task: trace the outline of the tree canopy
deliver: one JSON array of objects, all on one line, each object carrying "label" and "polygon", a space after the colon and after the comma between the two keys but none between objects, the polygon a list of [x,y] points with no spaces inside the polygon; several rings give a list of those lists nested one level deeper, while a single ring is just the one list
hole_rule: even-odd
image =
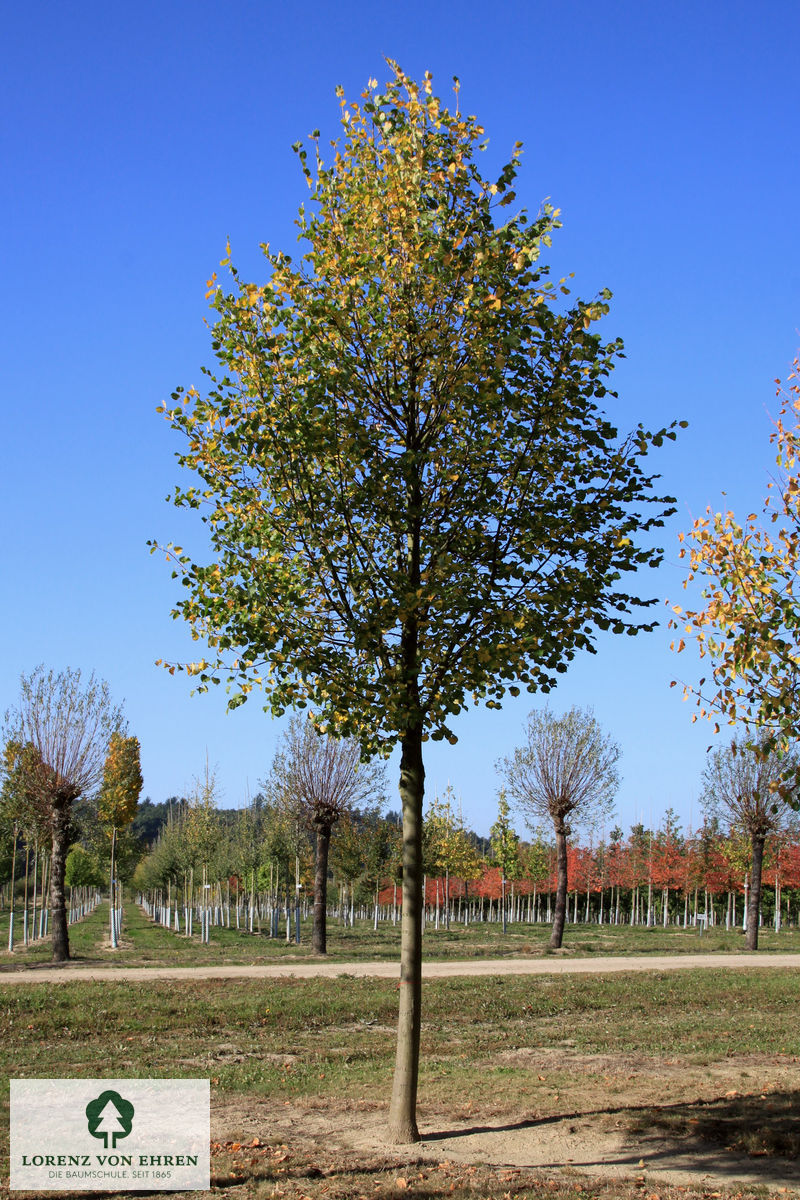
[{"label": "tree canopy", "polygon": [[507,799],[505,788],[499,790],[497,817],[490,830],[490,840],[492,860],[501,870],[504,879],[513,879],[519,872],[520,839],[510,823],[510,806]]},{"label": "tree canopy", "polygon": [[[800,735],[800,607],[794,594],[800,562],[800,360],[796,360],[785,391],[776,380],[781,405],[771,440],[777,447],[778,474],[768,486],[761,514],[751,512],[740,522],[730,510],[714,513],[708,507],[706,516],[695,521],[679,554],[689,568],[684,587],[701,580],[705,606],[693,609],[672,605],[677,616],[671,624],[683,634],[671,644],[678,653],[684,649],[686,635],[695,639],[702,659],[708,658],[712,675],[684,688],[684,698],[694,692],[701,715],[747,726],[756,752],[785,754]],[[772,779],[772,788],[794,804],[797,793],[797,761],[788,756],[783,774]]]},{"label": "tree canopy", "polygon": [[[171,666],[194,675],[201,690],[227,676],[235,706],[260,684],[275,715],[291,705],[314,704],[332,730],[356,735],[372,748],[397,742],[419,710],[432,737],[454,737],[448,720],[472,699],[496,706],[508,687],[548,690],[578,648],[592,649],[597,628],[633,633],[653,626],[634,611],[646,603],[618,589],[621,574],[660,562],[661,551],[633,544],[640,533],[661,524],[666,511],[641,463],[648,447],[675,433],[638,428],[623,440],[598,407],[622,342],[603,343],[593,326],[608,309],[609,292],[558,312],[555,301],[568,288],[550,282],[540,254],[561,222],[548,203],[531,222],[512,191],[521,145],[495,181],[484,179],[475,163],[485,131],[475,118],[450,111],[433,95],[430,76],[418,87],[398,69],[383,93],[372,85],[355,105],[340,97],[344,138],[325,167],[315,138],[314,169],[297,145],[312,197],[297,219],[306,251],[299,261],[263,246],[267,278],[260,286],[243,280],[227,255],[233,291],[212,283],[215,351],[220,365],[205,394],[178,388],[166,417],[187,442],[179,460],[194,476],[172,496],[177,506],[202,509],[213,551],[204,565],[177,547],[167,547],[187,590],[175,609],[210,646],[212,658]],[[412,625],[417,696],[409,705],[407,656]]]},{"label": "tree canopy", "polygon": [[104,767],[103,780],[98,799],[98,810],[101,823],[118,830],[130,824],[135,817],[143,781],[140,764],[140,746],[137,737],[124,737],[115,731],[111,737]]},{"label": "tree canopy", "polygon": [[51,809],[41,785],[43,770],[41,757],[32,741],[23,743],[11,737],[4,745],[2,759],[2,788],[0,792],[0,814],[10,828],[17,827],[26,831],[28,836],[45,838],[50,833]]}]

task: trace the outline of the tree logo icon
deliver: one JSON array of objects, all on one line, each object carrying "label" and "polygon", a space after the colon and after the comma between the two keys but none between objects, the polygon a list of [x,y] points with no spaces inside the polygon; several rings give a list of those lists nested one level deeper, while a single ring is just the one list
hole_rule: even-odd
[{"label": "tree logo icon", "polygon": [[88,1104],[85,1111],[91,1136],[104,1139],[104,1148],[109,1150],[109,1138],[111,1150],[115,1148],[117,1140],[128,1136],[131,1131],[134,1113],[134,1105],[114,1091],[106,1090]]}]

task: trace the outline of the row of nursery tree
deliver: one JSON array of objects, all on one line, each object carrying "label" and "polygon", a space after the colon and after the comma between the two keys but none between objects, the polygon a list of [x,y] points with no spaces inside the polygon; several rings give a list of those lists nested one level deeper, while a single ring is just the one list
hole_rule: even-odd
[{"label": "row of nursery tree", "polygon": [[[23,683],[25,721],[5,744],[0,821],[6,832],[0,875],[12,911],[9,945],[13,945],[15,886],[22,894],[23,941],[31,931],[46,932],[59,895],[66,925],[74,918],[75,902],[65,900],[65,888],[109,887],[112,946],[117,944],[122,916],[118,879],[130,878],[149,911],[174,928],[191,929],[195,912],[206,939],[214,922],[239,926],[275,929],[276,913],[313,907],[313,949],[325,954],[328,911],[347,916],[370,905],[373,919],[397,918],[403,879],[403,824],[398,814],[383,815],[388,804],[385,766],[380,759],[363,760],[357,739],[322,736],[308,717],[294,716],[282,736],[261,792],[241,811],[219,810],[214,775],[208,768],[187,798],[160,806],[161,829],[145,854],[135,835],[141,778],[138,740],[124,735],[120,713],[110,708],[106,689],[93,681],[82,691],[77,672],[57,676],[40,670]],[[800,839],[790,808],[775,801],[774,783],[786,769],[786,760],[737,740],[710,756],[702,781],[706,821],[698,833],[683,833],[671,809],[657,830],[635,826],[627,837],[612,823],[619,751],[589,710],[573,709],[559,716],[546,709],[530,713],[523,743],[497,766],[500,784],[497,816],[487,845],[465,827],[451,789],[428,805],[422,832],[422,923],[496,919],[552,922],[551,945],[560,946],[567,921],[646,923],[744,922],[750,947],[756,948],[763,907],[777,924],[790,919],[800,876]],[[94,737],[95,787],[64,798],[54,786],[42,747],[23,733],[50,728],[52,749],[71,727],[68,706],[84,714],[77,733]],[[512,826],[512,807],[534,836],[524,842]],[[762,878],[773,890],[762,906]]]},{"label": "row of nursery tree", "polygon": [[[503,783],[488,843],[466,828],[450,789],[427,807],[422,831],[422,921],[508,919],[553,922],[552,944],[559,946],[568,920],[643,924],[743,922],[754,949],[764,909],[777,924],[797,916],[795,889],[800,886],[800,832],[787,806],[774,804],[769,780],[786,765],[736,742],[712,755],[703,777],[704,824],[699,831],[684,833],[671,809],[655,831],[636,825],[627,836],[611,823],[618,751],[589,711],[574,709],[560,717],[546,710],[530,714],[524,744],[497,765]],[[165,914],[169,925],[196,908],[205,934],[212,922],[249,928],[275,927],[275,912],[314,905],[313,949],[325,953],[327,916],[332,912],[348,920],[358,908],[378,919],[397,919],[402,878],[402,824],[397,814],[381,815],[386,796],[383,766],[360,763],[357,743],[318,736],[309,720],[294,717],[280,744],[262,792],[239,813],[215,809],[213,777],[207,776],[190,801],[174,806],[152,849],[137,868],[133,881],[150,909]],[[522,840],[512,825],[512,805],[534,836]],[[762,879],[773,889],[762,905]]]},{"label": "row of nursery tree", "polygon": [[[248,808],[233,813],[194,807],[190,802],[173,809],[173,816],[134,873],[133,884],[151,908],[171,912],[208,907],[215,911],[213,921],[251,930],[268,928],[275,909],[285,914],[298,903],[305,915],[314,896],[315,837],[308,827],[290,820],[259,794]],[[568,845],[565,923],[590,922],[618,924],[724,924],[728,929],[746,921],[752,874],[752,843],[740,829],[723,830],[718,820],[711,819],[697,831],[684,833],[670,811],[659,829],[650,830],[638,823],[626,837],[619,827],[597,841]],[[485,855],[479,849],[481,839],[463,826],[449,796],[432,802],[425,819],[423,891],[427,923],[504,920],[552,923],[558,887],[557,848],[553,839],[522,840],[507,824],[508,813],[503,801]],[[402,846],[398,817],[370,811],[344,814],[330,839],[327,913],[348,922],[354,915],[395,922],[399,914]],[[763,915],[780,924],[800,922],[800,829],[786,827],[766,839],[762,881],[770,889],[762,898]]]}]

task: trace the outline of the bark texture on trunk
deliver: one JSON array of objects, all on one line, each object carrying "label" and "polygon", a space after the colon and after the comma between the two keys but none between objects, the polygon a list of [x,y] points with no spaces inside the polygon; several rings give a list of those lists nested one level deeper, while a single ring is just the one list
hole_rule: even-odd
[{"label": "bark texture on trunk", "polygon": [[759,921],[762,885],[762,869],[765,839],[765,835],[752,835],[752,860],[751,885],[748,908],[746,940],[747,950],[758,950]]},{"label": "bark texture on trunk", "polygon": [[110,926],[111,944],[112,948],[118,948],[118,934],[116,918],[116,899],[117,891],[115,873],[116,864],[115,860],[116,840],[116,825],[112,829],[112,838],[110,868]]},{"label": "bark texture on trunk", "polygon": [[52,805],[52,855],[50,891],[52,940],[52,962],[64,962],[70,959],[67,913],[65,894],[65,876],[66,858],[68,847],[71,810],[73,795],[67,791],[54,795]]},{"label": "bark texture on trunk", "polygon": [[555,832],[557,867],[557,882],[555,907],[553,927],[550,940],[550,947],[554,949],[561,948],[566,914],[567,900],[567,851],[566,832],[563,822],[555,825]]},{"label": "bark texture on trunk", "polygon": [[416,1117],[421,1021],[422,907],[422,814],[424,790],[424,770],[422,754],[422,725],[406,733],[403,739],[400,772],[400,789],[403,817],[403,862],[400,985],[398,1029],[395,1071],[389,1117],[389,1140],[393,1145],[419,1141]]},{"label": "bark texture on trunk", "polygon": [[313,954],[326,955],[326,920],[328,865],[331,826],[317,825],[316,834],[316,844],[312,946]]}]

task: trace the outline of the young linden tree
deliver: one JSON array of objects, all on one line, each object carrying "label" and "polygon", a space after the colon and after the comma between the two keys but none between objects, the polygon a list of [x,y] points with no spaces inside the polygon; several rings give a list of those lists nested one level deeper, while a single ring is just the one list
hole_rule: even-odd
[{"label": "young linden tree", "polygon": [[[693,691],[703,716],[722,715],[730,724],[741,723],[749,729],[751,749],[768,756],[774,752],[785,758],[785,770],[772,779],[772,790],[797,808],[800,785],[796,756],[786,754],[800,736],[797,695],[800,678],[800,607],[794,594],[800,561],[800,360],[796,360],[785,393],[777,381],[782,406],[771,439],[777,446],[778,477],[769,485],[761,517],[755,511],[739,522],[731,510],[696,519],[679,556],[690,564],[684,588],[701,579],[706,606],[691,610],[673,604],[676,615],[671,626],[696,639],[702,657],[711,661],[711,679],[701,679],[696,689],[685,685],[684,698]],[[672,648],[679,652],[686,646],[683,635]]]},{"label": "young linden tree", "polygon": [[119,943],[119,919],[117,911],[120,895],[117,878],[117,842],[119,833],[131,824],[135,816],[143,783],[140,764],[140,745],[137,737],[124,737],[116,731],[111,737],[104,767],[103,781],[98,798],[98,814],[100,823],[109,834],[111,841],[110,870],[110,903],[111,947],[116,948]]},{"label": "young linden tree", "polygon": [[392,63],[392,79],[382,91],[372,80],[357,104],[340,96],[342,135],[324,164],[315,133],[312,154],[296,145],[311,196],[297,219],[305,252],[297,261],[264,245],[265,279],[249,284],[230,263],[231,291],[210,283],[216,319],[212,344],[220,365],[204,392],[178,390],[166,417],[186,441],[179,461],[192,475],[173,497],[176,505],[202,511],[212,551],[202,563],[174,545],[166,548],[186,589],[175,609],[210,646],[210,658],[183,665],[203,689],[227,677],[233,707],[260,685],[274,714],[312,704],[323,732],[357,737],[365,756],[400,745],[404,843],[400,1015],[390,1134],[395,1141],[417,1140],[415,1110],[420,1030],[423,744],[427,738],[456,740],[450,722],[469,702],[498,707],[505,692],[549,690],[578,649],[591,649],[597,628],[633,633],[652,627],[620,584],[623,574],[660,561],[660,551],[636,547],[636,534],[661,524],[671,499],[657,497],[641,463],[649,447],[675,432],[638,429],[623,440],[599,408],[621,342],[603,343],[593,329],[610,297],[560,304],[540,257],[559,221],[549,205],[531,222],[513,192],[521,146],[493,183],[478,170],[484,132],[478,121],[436,99],[429,74],[417,85]]}]

